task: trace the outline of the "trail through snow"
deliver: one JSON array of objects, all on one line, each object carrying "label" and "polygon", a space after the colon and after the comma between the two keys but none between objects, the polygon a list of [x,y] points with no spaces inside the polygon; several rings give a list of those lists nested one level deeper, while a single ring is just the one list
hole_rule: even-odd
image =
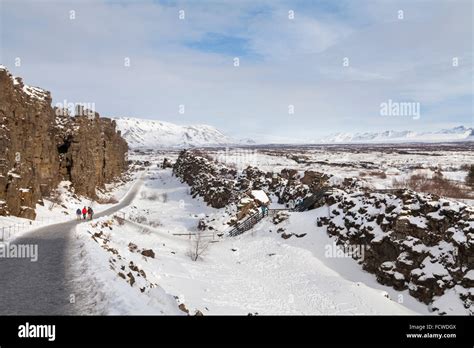
[{"label": "trail through snow", "polygon": [[[72,245],[71,231],[84,221],[68,221],[68,222],[50,225],[32,231],[12,241],[9,245],[36,245],[38,249],[38,260],[34,262],[27,258],[0,258],[0,315],[50,315],[81,314],[86,307],[89,314],[94,304],[89,302],[88,295],[77,282],[76,275],[71,272],[71,266],[75,261],[73,257],[75,249]],[[123,199],[116,205],[100,213],[96,214],[96,218],[109,215],[128,205],[135,197],[142,183],[142,179],[138,179]],[[74,301],[70,301],[73,294]]]}]

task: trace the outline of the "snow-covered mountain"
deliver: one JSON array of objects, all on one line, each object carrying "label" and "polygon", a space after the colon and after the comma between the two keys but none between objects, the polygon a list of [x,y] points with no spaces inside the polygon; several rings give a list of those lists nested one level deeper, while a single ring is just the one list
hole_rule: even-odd
[{"label": "snow-covered mountain", "polygon": [[131,149],[143,147],[152,148],[175,147],[195,147],[225,145],[238,143],[238,141],[227,136],[214,127],[207,125],[190,125],[186,126],[155,120],[148,120],[135,118],[122,117],[118,118],[113,118],[117,124],[117,129],[121,131],[122,135],[127,141]]},{"label": "snow-covered mountain", "polygon": [[[167,122],[126,117],[114,118],[119,129],[131,148],[204,147],[204,146],[251,145],[258,144],[252,139],[235,139],[226,135],[211,125],[179,125]],[[468,128],[464,126],[459,126],[454,128],[431,132],[395,131],[352,133],[336,133],[316,140],[310,143],[323,144],[350,143],[393,143],[416,142],[442,142],[465,141],[474,141],[474,128]],[[269,141],[269,143],[294,143],[282,139],[278,141]],[[263,140],[257,143],[265,143]]]},{"label": "snow-covered mountain", "polygon": [[442,142],[465,141],[474,141],[474,128],[467,128],[463,126],[460,126],[449,129],[444,129],[439,131],[433,132],[396,131],[373,132],[357,133],[336,133],[326,137],[324,137],[316,141],[316,143],[389,143],[414,142]]}]

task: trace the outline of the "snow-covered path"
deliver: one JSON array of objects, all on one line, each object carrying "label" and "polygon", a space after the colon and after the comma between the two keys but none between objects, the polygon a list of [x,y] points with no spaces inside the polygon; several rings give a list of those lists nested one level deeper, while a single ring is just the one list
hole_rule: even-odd
[{"label": "snow-covered path", "polygon": [[[48,315],[81,314],[81,302],[87,303],[86,294],[82,295],[75,282],[75,275],[70,272],[70,266],[73,262],[71,248],[71,231],[82,221],[71,221],[43,227],[35,230],[15,240],[9,244],[38,246],[38,258],[35,263],[26,258],[0,258],[0,315]],[[142,183],[142,179],[139,179],[120,202],[116,205],[96,215],[96,217],[107,216],[128,205],[135,197]],[[71,301],[71,295],[74,295],[74,301]]]}]

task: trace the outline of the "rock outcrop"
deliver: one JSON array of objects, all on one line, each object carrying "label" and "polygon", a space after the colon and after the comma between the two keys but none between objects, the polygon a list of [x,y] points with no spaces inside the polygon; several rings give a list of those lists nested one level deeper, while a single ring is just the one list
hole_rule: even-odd
[{"label": "rock outcrop", "polygon": [[347,193],[340,191],[328,197],[330,216],[318,219],[318,226],[327,226],[327,233],[336,237],[339,245],[364,248],[364,256],[358,259],[365,270],[375,274],[380,283],[391,286],[398,290],[408,289],[411,295],[436,310],[436,300],[449,291],[454,293],[463,303],[467,311],[474,315],[474,294],[471,286],[467,286],[474,267],[474,211],[471,207],[432,195],[421,194],[406,190],[399,190],[392,194],[361,192]]},{"label": "rock outcrop", "polygon": [[235,185],[235,181],[236,171],[219,164],[212,162],[212,160],[195,151],[194,152],[183,150],[177,160],[173,168],[173,173],[178,177],[191,186],[191,193],[194,197],[200,195],[206,203],[215,208],[222,208],[237,200]]},{"label": "rock outcrop", "polygon": [[[251,190],[262,190],[268,195],[276,195],[279,203],[283,204],[305,198],[325,185],[329,177],[321,173],[310,171],[305,172],[303,178],[299,177],[296,170],[284,169],[279,173],[265,172],[255,167],[247,167],[238,175],[236,170],[214,160],[205,154],[195,150],[191,151],[183,150],[173,167],[174,174],[191,187],[191,193],[195,196],[199,195],[211,206],[215,208],[221,208],[233,203],[248,207],[248,204],[241,204],[241,199],[251,197]],[[248,215],[243,213],[242,217]]]},{"label": "rock outcrop", "polygon": [[99,118],[98,114],[91,118],[86,116],[72,117],[51,107],[51,93],[42,89],[25,85],[21,78],[13,77],[6,68],[0,65],[0,215],[13,215],[34,219],[36,204],[41,202],[43,197],[48,196],[61,180],[70,180],[76,193],[95,198],[95,189],[121,175],[127,167],[126,157],[127,144],[116,130],[114,122],[109,119]]}]

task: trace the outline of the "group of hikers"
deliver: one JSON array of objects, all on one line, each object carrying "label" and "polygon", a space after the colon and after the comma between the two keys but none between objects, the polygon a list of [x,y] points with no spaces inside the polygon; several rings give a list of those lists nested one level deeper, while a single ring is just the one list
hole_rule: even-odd
[{"label": "group of hikers", "polygon": [[91,207],[87,207],[86,209],[85,205],[82,209],[82,211],[79,207],[76,211],[77,220],[81,220],[81,218],[85,220],[87,219],[92,220],[94,212],[93,211]]}]

